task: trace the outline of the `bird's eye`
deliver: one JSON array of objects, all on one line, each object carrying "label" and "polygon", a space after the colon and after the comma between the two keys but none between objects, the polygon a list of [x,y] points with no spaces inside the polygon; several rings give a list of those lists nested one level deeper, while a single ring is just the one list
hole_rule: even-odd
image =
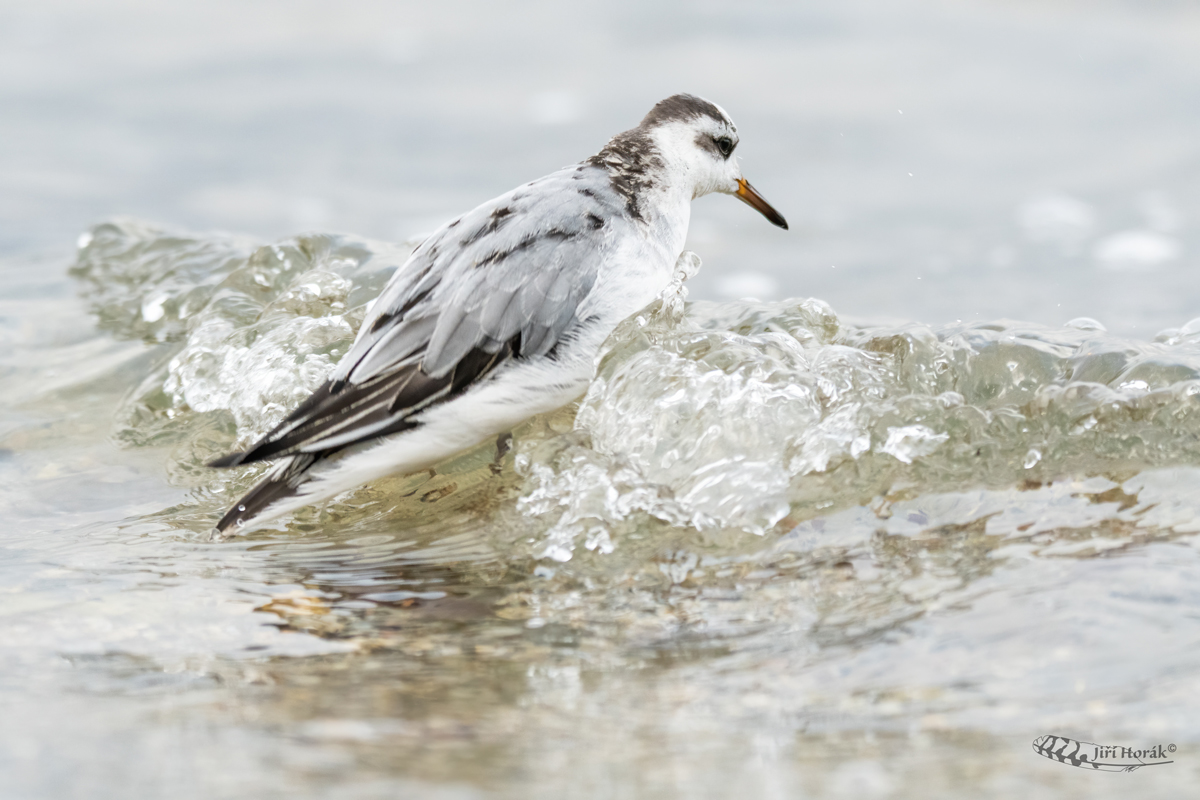
[{"label": "bird's eye", "polygon": [[730,155],[734,147],[732,140],[728,137],[721,137],[716,139],[715,138],[715,143],[722,156],[727,157]]}]

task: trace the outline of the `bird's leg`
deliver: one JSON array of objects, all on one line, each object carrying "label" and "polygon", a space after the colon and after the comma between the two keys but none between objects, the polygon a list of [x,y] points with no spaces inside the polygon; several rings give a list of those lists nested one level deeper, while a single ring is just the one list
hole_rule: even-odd
[{"label": "bird's leg", "polygon": [[505,456],[511,449],[513,437],[511,431],[500,434],[496,440],[496,455],[492,463],[489,464],[489,468],[494,475],[499,475],[502,470],[502,461]]}]

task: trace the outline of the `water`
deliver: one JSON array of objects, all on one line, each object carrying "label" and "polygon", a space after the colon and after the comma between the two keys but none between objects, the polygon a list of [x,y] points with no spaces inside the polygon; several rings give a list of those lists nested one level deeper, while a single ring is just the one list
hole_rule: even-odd
[{"label": "water", "polygon": [[[25,529],[7,542],[3,651],[9,711],[24,722],[4,735],[12,796],[105,796],[134,777],[145,795],[220,796],[351,791],[362,797],[399,791],[471,796],[480,792],[615,794],[682,790],[892,794],[916,791],[933,771],[950,795],[980,781],[996,789],[1077,779],[1031,761],[1030,731],[1087,731],[1094,739],[1195,741],[1193,623],[1200,526],[1196,446],[1200,409],[1200,325],[1165,331],[1153,343],[1118,337],[1085,320],[1057,329],[1027,323],[851,324],[820,300],[686,304],[679,285],[615,333],[579,406],[525,424],[501,462],[489,445],[423,474],[385,480],[252,536],[212,541],[211,522],[261,471],[207,471],[201,463],[270,427],[298,395],[318,384],[353,337],[366,304],[411,246],[316,234],[262,246],[228,236],[190,236],[129,220],[85,233],[70,281],[32,281],[20,306],[44,339],[20,338],[7,369],[34,394],[8,392],[5,504]],[[1175,787],[1192,776],[1185,761],[1141,785]],[[700,259],[685,253],[678,278],[694,273]]]},{"label": "water", "polygon": [[[1200,545],[1200,299],[1189,269],[1196,251],[1194,11],[1186,4],[859,3],[698,9],[680,21],[664,9],[614,6],[608,17],[547,5],[513,16],[468,3],[456,7],[205,5],[4,5],[0,216],[0,543],[0,798],[215,797],[1180,797],[1196,784]],[[678,284],[609,339],[588,394],[572,407],[523,424],[503,458],[490,443],[425,473],[380,481],[254,534],[214,541],[209,528],[262,467],[215,472],[201,464],[268,429],[334,366],[372,299],[422,232],[447,215],[583,155],[661,96],[685,87],[722,101],[743,127],[746,173],[795,225],[784,235],[721,197],[700,201]],[[1093,774],[1037,757],[1030,743],[1049,733],[1109,744],[1177,744],[1176,762],[1125,775]],[[544,64],[571,55],[561,73],[547,77]]]}]

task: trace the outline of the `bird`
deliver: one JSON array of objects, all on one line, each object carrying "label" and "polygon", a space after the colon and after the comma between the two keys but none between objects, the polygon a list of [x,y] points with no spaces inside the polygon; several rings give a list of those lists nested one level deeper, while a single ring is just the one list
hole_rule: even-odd
[{"label": "bird", "polygon": [[788,223],[743,176],[735,151],[739,142],[737,126],[720,106],[692,94],[676,94],[656,103],[636,127],[613,136],[597,154],[505,193],[445,223],[424,239],[391,278],[366,315],[354,343],[323,384],[272,430],[246,449],[209,462],[214,469],[276,459],[277,464],[216,523],[215,533],[246,532],[268,521],[389,474],[418,472],[492,437],[502,436],[523,420],[566,405],[586,392],[601,344],[622,320],[641,310],[667,288],[687,237],[692,200],[711,193],[733,194],[785,231]]}]

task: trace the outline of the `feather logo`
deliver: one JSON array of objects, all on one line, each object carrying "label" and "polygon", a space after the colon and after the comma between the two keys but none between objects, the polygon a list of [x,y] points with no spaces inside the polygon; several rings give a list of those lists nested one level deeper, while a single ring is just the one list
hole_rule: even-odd
[{"label": "feather logo", "polygon": [[1076,767],[1109,772],[1132,772],[1143,767],[1174,763],[1166,757],[1177,750],[1176,744],[1158,744],[1143,748],[1095,744],[1055,735],[1043,735],[1034,740],[1032,744],[1034,751],[1043,757]]}]

